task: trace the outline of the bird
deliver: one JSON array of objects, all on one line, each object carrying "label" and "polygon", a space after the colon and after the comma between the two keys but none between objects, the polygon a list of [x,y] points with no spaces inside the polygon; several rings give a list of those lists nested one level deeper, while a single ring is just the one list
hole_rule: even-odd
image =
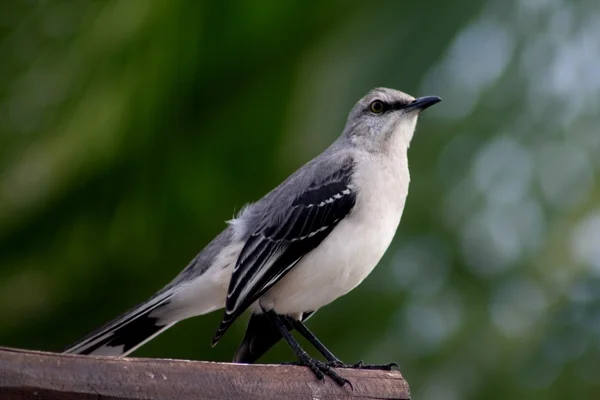
[{"label": "bird", "polygon": [[[304,324],[318,310],[357,287],[377,265],[390,244],[400,223],[408,193],[410,178],[407,155],[420,112],[441,101],[439,96],[414,97],[397,90],[380,87],[371,90],[352,107],[341,135],[319,155],[306,163],[258,201],[246,205],[206,247],[169,283],[151,297],[64,350],[68,354],[125,356],[181,320],[224,309],[222,318],[211,344],[215,345],[239,316],[249,309],[250,316],[244,337],[233,358],[236,363],[254,363],[283,337],[298,359],[292,363],[308,367],[320,381],[327,376],[341,386],[352,383],[337,372],[336,368],[391,368],[395,363],[381,365],[345,364],[329,351]],[[293,335],[293,330],[305,337],[327,361],[313,358],[301,347]]]}]

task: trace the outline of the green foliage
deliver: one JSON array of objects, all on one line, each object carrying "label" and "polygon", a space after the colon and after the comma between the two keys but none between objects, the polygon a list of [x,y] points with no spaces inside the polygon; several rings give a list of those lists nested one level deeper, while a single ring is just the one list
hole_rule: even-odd
[{"label": "green foliage", "polygon": [[[440,95],[445,101],[424,115],[410,151],[412,182],[406,211],[395,241],[376,271],[357,290],[321,310],[309,324],[343,361],[398,362],[418,399],[593,398],[600,394],[595,373],[600,352],[600,273],[598,191],[594,179],[600,158],[598,102],[600,50],[596,3],[585,1],[472,0],[426,2],[268,1],[211,2],[159,0],[101,1],[6,1],[0,8],[0,345],[57,351],[152,294],[181,270],[245,203],[257,199],[336,138],[353,103],[373,86],[390,86],[416,95]],[[240,320],[214,350],[208,345],[222,315],[216,313],[183,322],[140,349],[135,355],[229,361],[245,327]],[[289,361],[292,352],[279,344],[262,362]]]}]

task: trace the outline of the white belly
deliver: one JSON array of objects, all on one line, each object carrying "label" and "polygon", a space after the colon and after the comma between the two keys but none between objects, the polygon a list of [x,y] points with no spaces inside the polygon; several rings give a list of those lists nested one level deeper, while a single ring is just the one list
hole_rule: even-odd
[{"label": "white belly", "polygon": [[306,256],[268,292],[260,300],[260,305],[266,309],[272,309],[280,314],[296,315],[303,312],[316,310],[350,291],[363,281],[379,262],[392,240],[400,221],[408,189],[409,178],[407,162],[397,165],[382,165],[380,159],[366,158],[357,170],[363,173],[355,177],[354,183],[362,189],[358,192],[356,205],[351,215],[342,220],[323,242],[314,250]]}]

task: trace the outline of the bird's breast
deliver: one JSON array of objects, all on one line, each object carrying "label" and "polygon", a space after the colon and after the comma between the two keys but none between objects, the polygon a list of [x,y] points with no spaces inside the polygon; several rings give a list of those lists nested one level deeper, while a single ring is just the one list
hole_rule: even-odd
[{"label": "bird's breast", "polygon": [[367,158],[358,162],[353,182],[357,195],[355,207],[349,215],[338,223],[336,227],[318,247],[308,254],[260,300],[262,306],[282,314],[295,314],[320,308],[353,289],[370,273],[380,260],[391,242],[400,221],[408,189],[408,166],[404,170],[401,165],[389,165],[379,159]]}]

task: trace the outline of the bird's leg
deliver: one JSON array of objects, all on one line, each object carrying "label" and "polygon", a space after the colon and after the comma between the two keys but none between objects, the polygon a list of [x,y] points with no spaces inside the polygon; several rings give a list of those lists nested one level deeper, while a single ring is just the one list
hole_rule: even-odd
[{"label": "bird's leg", "polygon": [[268,319],[275,325],[286,341],[290,346],[298,359],[300,365],[308,367],[315,375],[319,380],[323,380],[325,375],[329,376],[332,379],[339,385],[343,386],[347,383],[352,387],[350,381],[336,373],[330,366],[309,356],[302,348],[287,328],[280,316],[273,311],[267,311],[263,310]]},{"label": "bird's leg", "polygon": [[327,359],[328,363],[331,367],[342,368],[365,369],[390,370],[394,367],[398,368],[397,363],[381,364],[364,364],[362,360],[354,364],[345,364],[340,360],[318,340],[318,339],[306,326],[302,321],[289,318],[288,320],[291,325],[305,338]]},{"label": "bird's leg", "polygon": [[295,329],[317,349],[324,357],[328,362],[329,365],[333,367],[345,367],[346,365],[340,360],[329,350],[325,346],[306,326],[304,323],[299,320],[288,318],[288,320]]}]

